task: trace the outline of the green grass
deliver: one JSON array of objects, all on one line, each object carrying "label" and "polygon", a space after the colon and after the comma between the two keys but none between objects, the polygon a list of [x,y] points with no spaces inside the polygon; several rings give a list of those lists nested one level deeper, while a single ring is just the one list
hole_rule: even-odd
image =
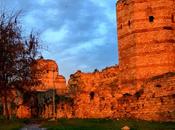
[{"label": "green grass", "polygon": [[132,130],[175,130],[175,123],[168,123],[152,122],[142,121],[124,120],[115,120],[97,119],[61,119],[57,121],[44,122],[43,125],[43,127],[48,128],[48,130],[121,130],[122,127],[126,125],[130,127],[131,129]]},{"label": "green grass", "polygon": [[[175,130],[175,123],[170,123],[152,122],[143,121],[123,120],[116,120],[98,119],[60,119],[57,121],[45,121],[39,120],[38,123],[42,123],[42,127],[48,128],[48,130],[121,130],[122,127],[126,125],[130,127],[131,129],[132,130]],[[26,123],[30,122],[32,120],[28,120],[22,119],[24,120],[0,120],[0,130],[18,130]]]},{"label": "green grass", "polygon": [[23,125],[24,124],[20,121],[14,120],[15,121],[9,120],[11,121],[7,120],[0,120],[0,130],[19,130]]}]

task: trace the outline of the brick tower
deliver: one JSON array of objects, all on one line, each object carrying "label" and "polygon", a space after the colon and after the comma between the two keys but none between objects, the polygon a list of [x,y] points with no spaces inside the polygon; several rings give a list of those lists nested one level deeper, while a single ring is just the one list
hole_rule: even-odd
[{"label": "brick tower", "polygon": [[119,54],[120,79],[120,85],[128,87],[133,86],[137,86],[141,82],[148,78],[168,72],[175,71],[175,0],[118,0],[117,5],[118,36]]}]

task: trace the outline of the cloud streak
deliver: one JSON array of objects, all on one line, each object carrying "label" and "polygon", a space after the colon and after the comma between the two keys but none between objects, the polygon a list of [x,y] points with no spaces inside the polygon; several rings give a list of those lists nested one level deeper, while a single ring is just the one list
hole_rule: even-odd
[{"label": "cloud streak", "polygon": [[43,45],[48,47],[47,51],[43,50],[44,57],[56,60],[59,65],[60,71],[64,75],[68,78],[70,74],[75,72],[77,70],[88,71],[92,71],[96,68],[100,69],[110,65],[117,64],[117,50],[116,33],[115,2],[117,1],[111,0],[44,0],[30,1],[18,0],[14,1],[8,0],[1,0],[1,9],[5,8],[9,10],[23,10],[22,22],[24,26],[25,34],[32,30],[40,33],[40,37]]}]

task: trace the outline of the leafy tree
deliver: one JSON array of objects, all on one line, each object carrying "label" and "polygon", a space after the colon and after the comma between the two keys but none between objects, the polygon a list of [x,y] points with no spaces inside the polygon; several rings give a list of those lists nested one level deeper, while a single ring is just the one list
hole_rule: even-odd
[{"label": "leafy tree", "polygon": [[2,103],[4,107],[4,115],[8,118],[10,117],[9,112],[8,101],[8,97],[13,89],[14,90],[18,90],[22,92],[29,90],[31,88],[28,86],[34,86],[34,84],[39,83],[35,77],[35,73],[36,73],[35,69],[32,67],[36,60],[39,56],[38,47],[38,37],[37,37],[31,33],[29,37],[30,38],[26,38],[22,37],[22,31],[21,26],[18,19],[19,14],[17,13],[13,15],[8,15],[4,13],[0,15],[0,95],[2,99]]}]

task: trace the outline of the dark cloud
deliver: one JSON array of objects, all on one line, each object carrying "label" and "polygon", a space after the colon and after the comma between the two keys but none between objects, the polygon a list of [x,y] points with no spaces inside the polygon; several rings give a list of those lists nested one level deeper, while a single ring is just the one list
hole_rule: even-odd
[{"label": "dark cloud", "polygon": [[96,68],[100,69],[110,65],[117,64],[117,51],[116,32],[115,9],[115,2],[117,1],[111,0],[39,0],[35,1],[27,0],[17,0],[13,1],[9,0],[1,0],[1,9],[5,8],[10,11],[11,10],[21,10],[22,8],[23,13],[22,17],[22,21],[25,32],[28,33],[32,29],[40,34],[43,46],[48,47],[48,51],[43,51],[43,55],[47,58],[55,59],[58,62],[61,73],[67,77],[72,73],[80,69],[84,71],[92,71]]}]

